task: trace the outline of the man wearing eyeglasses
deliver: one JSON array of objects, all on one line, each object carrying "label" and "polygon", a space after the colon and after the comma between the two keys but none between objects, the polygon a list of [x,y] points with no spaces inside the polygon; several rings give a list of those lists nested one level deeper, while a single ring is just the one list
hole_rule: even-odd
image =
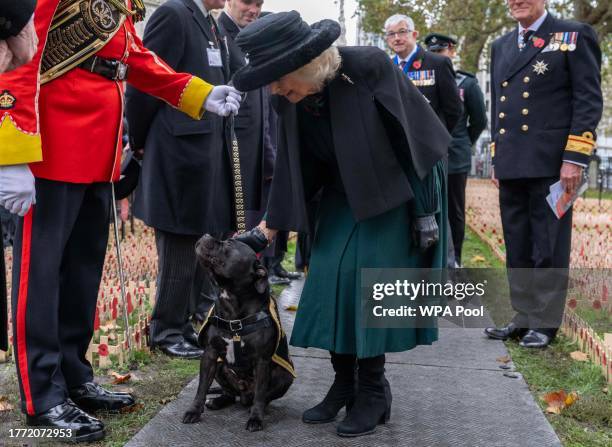
[{"label": "man wearing eyeglasses", "polygon": [[463,109],[455,79],[455,73],[450,59],[426,51],[417,44],[419,33],[415,28],[413,20],[405,15],[397,14],[388,18],[385,23],[385,36],[387,44],[395,54],[393,60],[428,100],[439,117],[448,130],[452,132],[461,117]]}]

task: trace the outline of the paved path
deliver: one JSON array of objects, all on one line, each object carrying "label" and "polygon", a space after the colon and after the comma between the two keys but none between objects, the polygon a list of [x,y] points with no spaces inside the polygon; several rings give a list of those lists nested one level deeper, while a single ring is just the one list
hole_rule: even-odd
[{"label": "paved path", "polygon": [[[552,428],[538,407],[522,377],[506,377],[495,359],[508,354],[503,343],[486,339],[480,329],[459,329],[441,321],[440,342],[403,353],[387,355],[386,375],[391,384],[394,399],[390,424],[380,426],[376,434],[349,440],[339,438],[335,433],[335,424],[307,425],[300,422],[301,413],[324,396],[331,382],[333,375],[327,352],[316,349],[291,348],[298,377],[285,397],[269,404],[263,432],[251,433],[244,429],[248,416],[247,410],[238,405],[218,412],[204,411],[201,423],[184,426],[179,420],[195,394],[197,380],[192,381],[173,403],[169,404],[128,443],[127,447],[188,446],[249,447],[405,446],[419,447],[549,447],[561,445]],[[279,308],[284,309],[288,304],[297,303],[302,284],[298,281],[281,295]],[[282,310],[285,331],[290,332],[295,314]]]}]

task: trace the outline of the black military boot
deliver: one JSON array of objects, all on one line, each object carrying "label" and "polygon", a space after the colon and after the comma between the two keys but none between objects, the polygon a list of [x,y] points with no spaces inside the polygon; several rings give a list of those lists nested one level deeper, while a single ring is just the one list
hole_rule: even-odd
[{"label": "black military boot", "polygon": [[305,423],[314,424],[332,422],[341,408],[346,406],[348,411],[353,404],[355,391],[355,377],[356,355],[347,354],[338,354],[331,352],[331,360],[335,373],[334,381],[329,391],[321,403],[303,413],[302,420]]},{"label": "black military boot", "polygon": [[383,424],[389,420],[390,416],[391,399],[390,388],[384,374],[385,355],[368,358],[358,360],[358,389],[354,404],[343,421],[337,426],[337,435],[345,437],[354,437],[374,433],[378,424]]}]

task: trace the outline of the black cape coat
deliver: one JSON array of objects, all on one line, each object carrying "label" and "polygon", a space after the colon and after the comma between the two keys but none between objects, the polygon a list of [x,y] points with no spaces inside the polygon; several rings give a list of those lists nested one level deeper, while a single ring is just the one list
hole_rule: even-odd
[{"label": "black cape coat", "polygon": [[[372,47],[345,47],[339,49],[342,57],[340,75],[329,83],[330,116],[335,152],[341,177],[353,215],[359,221],[381,214],[413,199],[415,187],[421,189],[418,183],[427,181],[435,164],[446,157],[450,136],[424,97],[382,50]],[[277,96],[275,106],[279,115],[278,150],[275,170],[266,219],[269,228],[309,232],[306,204],[325,184],[324,169],[317,165],[316,159],[302,152],[299,132],[296,106]]]}]

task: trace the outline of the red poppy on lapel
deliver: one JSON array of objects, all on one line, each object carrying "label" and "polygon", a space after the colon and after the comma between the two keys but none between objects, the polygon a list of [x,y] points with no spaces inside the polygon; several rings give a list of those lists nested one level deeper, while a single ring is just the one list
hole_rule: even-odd
[{"label": "red poppy on lapel", "polygon": [[545,43],[544,39],[540,38],[536,38],[534,41],[534,46],[537,48],[543,48],[545,44]]},{"label": "red poppy on lapel", "polygon": [[415,62],[414,60],[413,67],[414,69],[418,70],[420,69],[422,65],[421,60],[416,60]]}]

